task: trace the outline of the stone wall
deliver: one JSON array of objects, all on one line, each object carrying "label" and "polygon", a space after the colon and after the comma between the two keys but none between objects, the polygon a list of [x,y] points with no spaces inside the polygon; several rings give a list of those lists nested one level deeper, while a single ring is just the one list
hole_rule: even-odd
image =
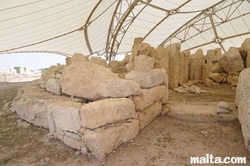
[{"label": "stone wall", "polygon": [[37,126],[48,128],[51,136],[61,141],[68,146],[77,150],[84,154],[90,153],[102,161],[106,159],[107,155],[120,145],[136,138],[140,130],[144,128],[160,114],[166,113],[166,103],[168,99],[168,76],[165,69],[161,68],[154,69],[154,58],[149,56],[141,55],[134,57],[134,61],[135,67],[123,77],[126,79],[121,78],[103,65],[91,62],[82,57],[82,54],[74,54],[72,59],[67,58],[67,66],[61,66],[51,67],[47,73],[42,76],[39,84],[32,84],[22,87],[18,93],[12,104],[12,111],[17,113],[19,117]]}]

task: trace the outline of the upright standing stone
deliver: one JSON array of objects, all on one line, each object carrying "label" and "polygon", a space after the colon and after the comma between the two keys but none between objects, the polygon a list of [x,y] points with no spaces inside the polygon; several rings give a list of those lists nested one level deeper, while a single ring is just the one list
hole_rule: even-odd
[{"label": "upright standing stone", "polygon": [[180,66],[179,70],[180,68],[179,73],[179,82],[180,84],[184,82],[187,82],[188,78],[189,68],[189,61],[190,51],[184,51],[180,53]]},{"label": "upright standing stone", "polygon": [[241,52],[243,52],[243,53],[246,57],[245,58],[246,64],[245,62],[246,68],[250,68],[250,38],[246,38],[244,42],[242,44],[240,50],[241,48]]},{"label": "upright standing stone", "polygon": [[169,54],[170,50],[169,47],[165,48],[161,47],[157,47],[155,50],[156,52],[156,56],[152,56],[155,58],[155,64],[154,68],[164,68],[166,71],[168,75],[169,73]]},{"label": "upright standing stone", "polygon": [[140,45],[138,44],[142,43],[143,39],[143,37],[138,37],[134,39],[134,44],[133,42],[132,50],[133,50],[135,46]]},{"label": "upright standing stone", "polygon": [[242,127],[242,131],[246,148],[250,151],[250,110],[250,97],[249,99],[250,93],[250,69],[244,69],[240,74],[238,80],[238,85],[236,89],[235,103],[237,104],[239,113],[238,114],[238,118],[240,122]]},{"label": "upright standing stone", "polygon": [[174,43],[176,44],[172,44],[169,46],[170,52],[169,56],[169,60],[171,63],[169,65],[169,88],[173,89],[177,87],[178,87],[179,75],[179,69],[180,65],[179,67],[180,61],[180,44],[178,43]]},{"label": "upright standing stone", "polygon": [[82,62],[88,62],[88,57],[83,55],[82,53],[74,53],[72,57],[71,63]]},{"label": "upright standing stone", "polygon": [[201,80],[202,78],[202,66],[204,62],[204,58],[203,51],[200,49],[196,51],[196,53],[191,55],[189,59],[190,60],[189,77],[192,80]]},{"label": "upright standing stone", "polygon": [[71,57],[67,57],[66,59],[65,57],[66,65],[67,66],[71,65],[72,59]]}]

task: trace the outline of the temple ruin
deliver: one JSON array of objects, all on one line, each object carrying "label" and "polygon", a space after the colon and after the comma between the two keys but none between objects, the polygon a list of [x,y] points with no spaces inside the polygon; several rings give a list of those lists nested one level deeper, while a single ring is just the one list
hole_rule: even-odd
[{"label": "temple ruin", "polygon": [[[131,50],[131,54],[126,56],[122,61],[112,61],[106,66],[106,60],[95,57],[90,58],[76,52],[71,58],[66,58],[66,65],[55,66],[51,66],[48,72],[42,75],[40,80],[28,85],[22,87],[18,93],[12,104],[11,112],[16,112],[19,117],[35,125],[49,129],[49,132],[52,137],[61,141],[68,146],[77,150],[84,154],[91,154],[103,162],[106,159],[107,155],[124,143],[131,141],[137,137],[138,133],[158,116],[169,116],[183,120],[202,121],[227,121],[234,120],[238,118],[242,125],[242,130],[245,141],[246,148],[250,151],[250,130],[249,126],[250,120],[249,84],[250,76],[250,38],[247,38],[242,44],[240,48],[231,47],[224,55],[220,49],[209,50],[205,56],[201,48],[193,54],[187,51],[181,52],[181,45],[177,43],[164,47],[153,48],[147,43],[135,42]],[[231,90],[236,92],[236,102],[238,109],[230,108],[229,104],[223,101],[214,103],[207,106],[205,111],[203,106],[198,104],[190,105],[183,103],[168,103],[169,89],[176,91],[176,93],[194,93],[198,94],[206,92],[194,85],[198,83],[202,83],[209,87],[218,86],[221,84],[231,84]],[[198,111],[193,111],[194,106],[200,109]],[[183,104],[182,110],[177,106]]]}]

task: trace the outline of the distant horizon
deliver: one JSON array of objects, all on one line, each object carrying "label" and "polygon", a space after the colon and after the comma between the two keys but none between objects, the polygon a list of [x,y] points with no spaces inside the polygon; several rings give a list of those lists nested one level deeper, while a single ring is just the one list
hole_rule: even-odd
[{"label": "distant horizon", "polygon": [[65,60],[66,57],[62,55],[49,53],[13,53],[11,54],[0,54],[0,68],[9,67],[7,68],[21,67],[23,64],[23,66],[32,70],[37,70],[41,69],[48,68],[53,65],[57,65],[57,63],[64,64],[66,63]]}]

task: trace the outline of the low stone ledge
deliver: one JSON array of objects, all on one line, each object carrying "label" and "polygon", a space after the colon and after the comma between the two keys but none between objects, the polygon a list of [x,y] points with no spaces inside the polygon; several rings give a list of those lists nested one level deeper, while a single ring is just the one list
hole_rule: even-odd
[{"label": "low stone ledge", "polygon": [[84,138],[83,136],[86,145],[93,155],[100,160],[104,160],[107,156],[110,153],[120,145],[123,143],[127,142],[132,139],[133,139],[138,135],[139,129],[139,122],[137,119],[127,123],[122,123],[118,126],[109,127],[109,128],[102,130],[99,132],[87,129],[84,133]]},{"label": "low stone ledge", "polygon": [[83,105],[80,112],[81,120],[81,125],[84,127],[91,129],[97,128],[106,124],[111,123],[115,123],[119,121],[125,120],[127,119],[136,118],[136,115],[134,106],[133,101],[127,98],[115,98],[113,99],[106,99],[93,102]]},{"label": "low stone ledge", "polygon": [[141,130],[150,123],[161,113],[162,109],[162,105],[161,101],[157,101],[159,102],[156,102],[151,105],[141,112],[138,112],[138,117],[140,124],[140,128],[139,126],[140,130]]}]

